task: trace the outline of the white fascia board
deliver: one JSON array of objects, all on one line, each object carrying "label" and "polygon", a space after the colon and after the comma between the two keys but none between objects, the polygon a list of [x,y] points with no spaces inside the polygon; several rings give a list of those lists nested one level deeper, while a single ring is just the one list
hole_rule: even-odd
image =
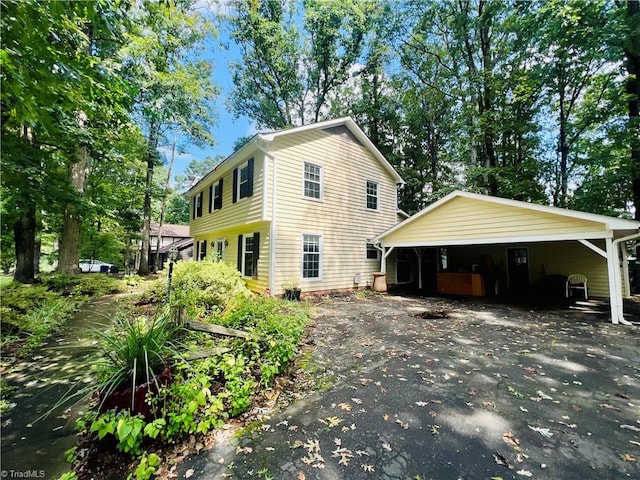
[{"label": "white fascia board", "polygon": [[259,135],[256,135],[239,149],[236,151],[213,168],[208,174],[203,177],[187,191],[182,195],[188,198],[193,196],[200,191],[200,187],[204,184],[206,184],[215,177],[221,177],[236,165],[245,161],[258,149],[256,143],[258,139]]},{"label": "white fascia board", "polygon": [[507,237],[491,237],[475,239],[454,239],[419,242],[381,242],[382,247],[428,247],[459,246],[482,245],[498,244],[521,243],[534,243],[560,241],[575,241],[591,239],[600,239],[611,238],[610,234],[595,232],[586,232],[581,234],[572,233],[568,234],[515,236]]},{"label": "white fascia board", "polygon": [[637,230],[640,226],[640,222],[596,214],[550,206],[485,195],[462,191],[455,191],[443,199],[452,196],[458,196],[510,206],[562,216],[605,224],[610,230]]},{"label": "white fascia board", "polygon": [[[610,230],[637,231],[640,227],[640,222],[577,211],[513,200],[456,190],[425,208],[404,221],[379,234],[375,239],[381,241],[386,236],[400,228],[403,228],[425,215],[457,197],[461,197],[484,201],[551,214],[590,221],[603,224],[603,230]],[[602,235],[594,238],[604,238]]]}]

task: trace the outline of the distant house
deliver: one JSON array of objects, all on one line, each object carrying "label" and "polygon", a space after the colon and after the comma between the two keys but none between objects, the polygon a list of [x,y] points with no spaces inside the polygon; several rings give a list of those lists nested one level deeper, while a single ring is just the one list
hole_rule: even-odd
[{"label": "distant house", "polygon": [[[179,253],[179,258],[184,259],[189,259],[193,258],[193,238],[189,235],[189,225],[165,224],[162,225],[162,231],[159,232],[159,223],[150,223],[150,236],[148,261],[150,266],[154,266],[158,243],[159,233],[161,233],[160,238],[160,253],[161,257],[160,262],[161,267],[166,261],[170,250],[175,248]],[[138,254],[136,260],[136,268],[140,267],[139,264],[140,255]],[[142,249],[142,243],[140,242],[138,248]]]},{"label": "distant house", "polygon": [[369,240],[398,222],[397,187],[404,181],[351,118],[343,118],[255,136],[241,148],[217,166],[186,193],[191,203],[190,232],[194,239],[196,260],[212,255],[238,268],[253,291],[283,294],[283,284],[295,283],[306,293],[342,290],[369,286],[380,267],[380,251]]}]

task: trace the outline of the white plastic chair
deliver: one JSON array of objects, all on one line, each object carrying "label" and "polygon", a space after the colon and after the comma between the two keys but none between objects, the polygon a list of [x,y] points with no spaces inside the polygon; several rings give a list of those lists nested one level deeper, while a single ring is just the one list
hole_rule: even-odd
[{"label": "white plastic chair", "polygon": [[568,299],[570,295],[570,291],[575,290],[580,290],[584,291],[584,298],[588,300],[587,285],[587,276],[580,274],[572,274],[568,276],[566,284],[566,296]]}]

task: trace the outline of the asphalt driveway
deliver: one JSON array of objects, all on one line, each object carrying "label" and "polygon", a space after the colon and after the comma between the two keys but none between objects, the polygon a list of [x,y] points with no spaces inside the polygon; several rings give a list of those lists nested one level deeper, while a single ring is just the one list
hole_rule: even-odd
[{"label": "asphalt driveway", "polygon": [[289,396],[282,395],[281,403],[290,404],[274,415],[258,410],[249,414],[262,419],[236,436],[220,434],[215,447],[185,460],[169,474],[178,478],[207,479],[223,478],[340,479],[603,479],[640,478],[640,327],[611,326],[603,316],[565,311],[540,311],[459,301],[387,295],[361,298],[353,296],[323,299],[316,306],[316,314],[307,345],[297,361]]}]

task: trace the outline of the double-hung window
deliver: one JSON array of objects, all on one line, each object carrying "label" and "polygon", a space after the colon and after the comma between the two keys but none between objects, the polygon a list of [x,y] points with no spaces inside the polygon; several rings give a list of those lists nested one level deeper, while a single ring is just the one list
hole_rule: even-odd
[{"label": "double-hung window", "polygon": [[209,213],[222,208],[222,193],[223,179],[221,179],[216,183],[211,185],[209,192]]},{"label": "double-hung window", "polygon": [[303,195],[307,198],[320,200],[322,192],[322,167],[318,165],[306,162],[304,164],[304,186]]},{"label": "double-hung window", "polygon": [[372,244],[367,242],[366,247],[366,258],[369,260],[378,260],[380,251]]},{"label": "double-hung window", "polygon": [[304,234],[303,237],[303,247],[302,270],[302,277],[306,279],[313,279],[320,278],[321,270],[321,235]]},{"label": "double-hung window", "polygon": [[366,205],[367,209],[378,210],[378,204],[379,186],[377,182],[367,180],[366,189]]},{"label": "double-hung window", "polygon": [[251,234],[239,235],[238,240],[238,268],[243,276],[257,278],[258,274],[258,263],[260,243],[260,234],[257,232]]},{"label": "double-hung window", "polygon": [[253,235],[249,236],[244,236],[243,255],[243,266],[242,271],[243,275],[248,277],[252,277],[254,273],[253,271],[254,261],[253,262],[254,254],[254,240]]},{"label": "double-hung window", "polygon": [[192,218],[195,219],[201,217],[202,217],[203,211],[202,202],[203,204],[203,196],[204,192],[201,191],[197,196],[193,197],[193,203]]},{"label": "double-hung window", "polygon": [[233,188],[232,201],[235,203],[244,198],[250,197],[253,195],[254,183],[254,167],[255,163],[253,158],[251,158],[246,162],[233,170]]}]

